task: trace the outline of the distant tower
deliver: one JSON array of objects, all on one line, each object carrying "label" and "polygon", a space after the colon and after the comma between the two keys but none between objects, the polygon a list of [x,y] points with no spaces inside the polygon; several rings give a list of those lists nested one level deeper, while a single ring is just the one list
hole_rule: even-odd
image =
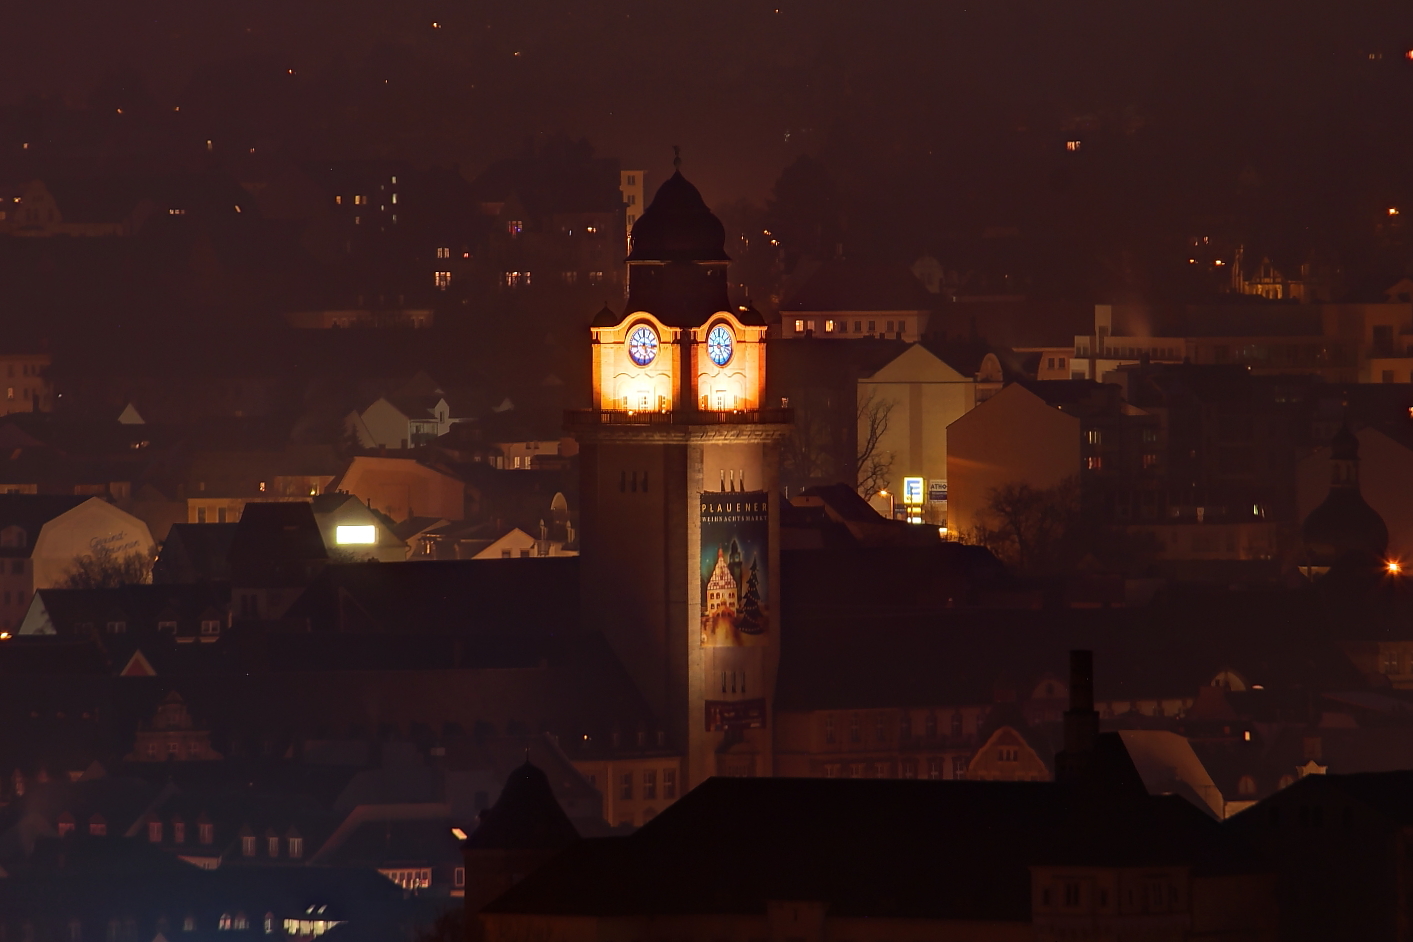
[{"label": "distant tower", "polygon": [[[789,431],[789,411],[764,408],[766,324],[755,310],[734,310],[728,300],[724,229],[693,186],[676,171],[635,223],[628,260],[628,300],[622,317],[605,307],[592,322],[593,410],[568,413],[567,426],[581,444],[581,592],[586,623],[603,631],[662,724],[671,745],[684,753],[688,787],[711,775],[771,775],[771,706],[778,660],[779,615],[778,444]],[[741,561],[754,579],[750,617],[741,622]]]},{"label": "distant tower", "polygon": [[1330,442],[1331,484],[1326,499],[1308,515],[1302,528],[1308,574],[1320,574],[1336,564],[1372,568],[1382,565],[1388,542],[1388,530],[1382,518],[1362,497],[1359,480],[1359,441],[1346,424],[1340,428]]}]

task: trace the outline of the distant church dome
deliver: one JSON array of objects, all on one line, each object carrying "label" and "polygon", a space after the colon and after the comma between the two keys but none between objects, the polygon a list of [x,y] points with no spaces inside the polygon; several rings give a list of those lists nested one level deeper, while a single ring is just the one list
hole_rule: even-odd
[{"label": "distant church dome", "polygon": [[652,202],[633,226],[629,261],[730,261],[724,249],[725,233],[723,224],[708,208],[696,187],[685,179],[678,170],[660,186]]},{"label": "distant church dome", "polygon": [[1344,425],[1331,440],[1330,451],[1332,478],[1330,489],[1324,501],[1309,514],[1303,524],[1302,533],[1308,560],[1313,566],[1331,566],[1340,561],[1381,560],[1386,551],[1389,537],[1387,527],[1379,514],[1363,499],[1359,484],[1358,438]]}]

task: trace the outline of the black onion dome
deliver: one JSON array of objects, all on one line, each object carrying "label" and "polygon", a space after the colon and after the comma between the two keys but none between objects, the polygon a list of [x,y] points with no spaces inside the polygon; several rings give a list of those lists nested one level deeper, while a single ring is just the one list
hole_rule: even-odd
[{"label": "black onion dome", "polygon": [[730,261],[724,250],[725,227],[706,205],[698,190],[677,171],[659,187],[652,202],[633,226],[629,261]]},{"label": "black onion dome", "polygon": [[1333,467],[1333,477],[1327,498],[1307,516],[1302,528],[1303,541],[1312,564],[1329,566],[1345,558],[1382,558],[1387,550],[1389,536],[1387,526],[1378,513],[1363,498],[1357,481],[1358,439],[1345,425],[1331,440],[1330,457]]}]

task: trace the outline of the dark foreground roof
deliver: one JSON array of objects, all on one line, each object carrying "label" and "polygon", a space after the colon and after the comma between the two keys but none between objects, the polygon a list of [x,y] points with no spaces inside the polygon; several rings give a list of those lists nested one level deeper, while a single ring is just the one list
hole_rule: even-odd
[{"label": "dark foreground roof", "polygon": [[1204,872],[1252,870],[1244,847],[1184,799],[1173,796],[1120,799],[1111,792],[1096,794],[1055,784],[895,780],[709,779],[631,837],[579,841],[490,905],[485,913],[619,916],[657,914],[764,913],[769,900],[819,900],[837,916],[1030,921],[1030,866],[1046,864],[1112,866],[1191,865]]}]

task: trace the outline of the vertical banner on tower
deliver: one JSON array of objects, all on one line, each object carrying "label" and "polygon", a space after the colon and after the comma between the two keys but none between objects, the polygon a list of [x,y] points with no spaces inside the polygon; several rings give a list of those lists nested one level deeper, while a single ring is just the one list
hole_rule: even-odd
[{"label": "vertical banner on tower", "polygon": [[706,492],[701,494],[701,644],[711,648],[767,645],[770,626],[770,600],[768,579],[769,495],[764,491]]}]

